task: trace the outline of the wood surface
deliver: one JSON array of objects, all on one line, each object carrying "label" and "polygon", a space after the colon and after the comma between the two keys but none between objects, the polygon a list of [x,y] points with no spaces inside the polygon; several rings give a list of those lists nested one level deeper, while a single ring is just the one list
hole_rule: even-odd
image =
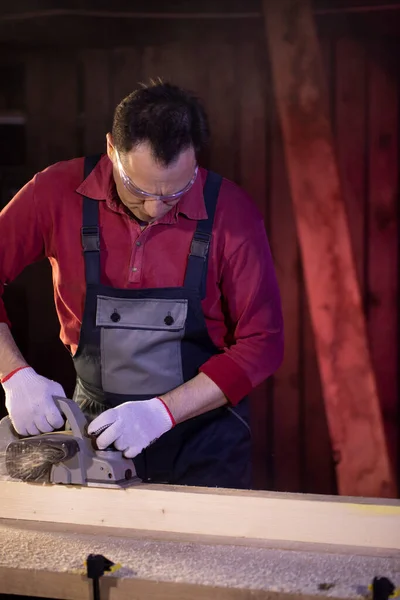
[{"label": "wood surface", "polygon": [[274,377],[273,397],[274,401],[273,414],[274,490],[293,492],[302,489],[302,425],[300,416],[302,411],[301,379],[299,353],[302,322],[300,316],[301,305],[300,298],[300,282],[299,278],[300,260],[296,230],[284,156],[280,124],[275,110],[271,109],[271,129],[272,145],[270,159],[271,176],[270,187],[270,229],[271,244],[282,301],[285,335],[285,354],[283,363]]},{"label": "wood surface", "polygon": [[[270,231],[269,195],[270,185],[268,167],[268,154],[269,146],[265,127],[268,118],[269,106],[268,82],[264,74],[266,63],[262,45],[257,39],[252,42],[240,40],[236,48],[237,82],[245,81],[246,85],[238,85],[238,132],[235,153],[238,160],[235,177],[243,188],[254,200],[264,218],[266,228]],[[251,423],[253,442],[253,488],[258,489],[274,489],[273,472],[271,465],[274,454],[273,437],[271,433],[274,429],[271,412],[272,402],[272,392],[270,382],[266,381],[259,385],[250,395],[251,411]]]},{"label": "wood surface", "polygon": [[368,121],[369,161],[368,166],[369,188],[368,221],[368,252],[367,257],[369,286],[368,295],[368,330],[371,343],[372,360],[376,374],[381,401],[385,428],[395,469],[398,456],[399,395],[398,382],[399,356],[398,352],[399,336],[398,321],[399,263],[398,258],[399,252],[398,223],[399,208],[398,187],[398,162],[399,158],[398,117],[399,106],[397,49],[389,53],[389,48],[383,48],[378,40],[369,43],[368,50],[370,107]]},{"label": "wood surface", "polygon": [[109,51],[102,49],[87,49],[80,54],[79,66],[82,77],[82,104],[80,114],[79,130],[83,145],[81,153],[85,155],[97,154],[106,150],[106,135],[111,129],[113,105],[111,105],[110,80],[111,57]]},{"label": "wood surface", "polygon": [[105,574],[100,583],[101,598],[159,599],[164,598],[220,598],[220,600],[246,598],[311,598],[318,600],[327,593],[321,590],[321,584],[330,585],[329,597],[358,600],[362,589],[367,589],[373,575],[379,573],[396,582],[400,566],[400,550],[320,544],[307,544],[197,535],[70,524],[0,519],[0,589],[2,593],[24,594],[68,600],[91,597],[90,586],[86,578],[85,560],[90,553],[101,554],[121,566],[114,574]]},{"label": "wood surface", "polygon": [[[221,587],[217,588],[211,585],[192,584],[173,582],[159,582],[140,579],[117,579],[106,576],[101,579],[100,586],[101,600],[151,600],[210,600],[210,598],[217,600],[284,600],[289,597],[291,600],[304,599],[308,596],[279,593],[262,590],[236,589]],[[59,573],[43,571],[28,571],[28,578],[26,569],[7,569],[0,566],[0,580],[1,590],[9,594],[27,595],[37,597],[65,600],[92,600],[92,584],[84,576],[71,573]]]},{"label": "wood surface", "polygon": [[221,40],[208,42],[202,50],[202,56],[206,69],[206,86],[201,90],[204,96],[209,119],[212,138],[209,151],[209,167],[227,178],[233,180],[237,179],[238,155],[238,147],[236,143],[239,132],[239,126],[236,109],[236,103],[227,100],[236,96],[235,91],[237,85],[235,65],[236,54],[234,45],[221,36]]},{"label": "wood surface", "polygon": [[308,297],[332,445],[337,462],[338,490],[343,495],[378,496],[395,497],[397,493],[396,484],[389,458],[375,378],[370,357],[365,320],[336,158],[336,154],[330,119],[321,55],[309,0],[298,2],[295,10],[291,10],[291,1],[268,2],[264,0],[266,31],[272,67],[275,98],[282,126],[286,159]]},{"label": "wood surface", "polygon": [[128,94],[137,89],[139,85],[144,79],[143,65],[144,61],[143,53],[141,47],[123,47],[113,49],[111,53],[111,71],[109,74],[109,89],[111,100],[111,113],[115,108]]},{"label": "wood surface", "polygon": [[332,497],[216,489],[137,485],[125,490],[70,486],[32,484],[8,481],[0,481],[0,517],[4,519],[14,519],[154,531],[277,541],[396,549],[400,549],[400,501],[368,501],[358,502],[355,498],[342,500]]},{"label": "wood surface", "polygon": [[366,150],[367,136],[367,123],[368,101],[366,48],[362,41],[349,37],[345,37],[337,40],[334,50],[334,66],[333,76],[329,78],[330,83],[334,82],[334,93],[333,114],[339,169],[351,236],[354,259],[361,292],[364,298],[367,283],[365,279],[366,237],[367,214],[366,209],[366,179],[367,156]]},{"label": "wood surface", "polygon": [[[299,283],[300,291],[300,314],[299,319],[300,335],[300,345],[298,357],[302,397],[302,407],[299,426],[302,432],[302,458],[303,490],[309,493],[337,493],[337,485],[334,466],[335,458],[329,434],[326,412],[316,351],[315,339],[310,312],[310,307],[305,284],[304,273],[299,255],[300,269]],[[332,92],[335,86],[332,68],[333,64],[334,42],[328,36],[320,41],[324,73],[324,77],[328,91],[327,97],[330,115],[334,104]]]}]

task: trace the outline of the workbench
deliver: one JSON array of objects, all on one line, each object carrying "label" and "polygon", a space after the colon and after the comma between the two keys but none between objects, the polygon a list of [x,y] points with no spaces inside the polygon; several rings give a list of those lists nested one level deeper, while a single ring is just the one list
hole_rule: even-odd
[{"label": "workbench", "polygon": [[92,599],[91,582],[86,578],[85,559],[90,554],[101,554],[121,566],[117,571],[103,576],[100,581],[101,600],[265,599],[320,599],[325,598],[358,599],[370,596],[368,588],[374,577],[386,577],[400,588],[400,502],[393,500],[356,499],[262,492],[141,485],[123,490],[0,482],[0,592],[69,600]]}]

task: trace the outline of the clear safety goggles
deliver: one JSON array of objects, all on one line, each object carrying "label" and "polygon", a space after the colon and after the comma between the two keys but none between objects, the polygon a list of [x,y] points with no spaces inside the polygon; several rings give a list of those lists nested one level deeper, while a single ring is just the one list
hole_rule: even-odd
[{"label": "clear safety goggles", "polygon": [[160,200],[164,202],[170,202],[178,199],[189,191],[195,182],[198,172],[198,164],[196,166],[193,177],[183,189],[172,194],[164,195],[157,195],[144,191],[136,185],[126,173],[122,165],[117,149],[115,147],[115,151],[119,174],[124,186],[130,193],[143,200],[148,199]]}]

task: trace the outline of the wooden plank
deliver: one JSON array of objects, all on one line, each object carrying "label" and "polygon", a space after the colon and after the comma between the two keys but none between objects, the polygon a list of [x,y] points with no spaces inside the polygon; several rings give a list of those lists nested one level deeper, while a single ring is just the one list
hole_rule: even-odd
[{"label": "wooden plank", "polygon": [[[372,572],[387,576],[396,581],[400,551],[368,548],[318,546],[313,547],[295,545],[273,547],[266,545],[247,543],[244,539],[231,538],[229,545],[221,538],[206,539],[202,536],[188,536],[131,531],[38,522],[0,520],[0,591],[7,594],[23,594],[66,599],[91,598],[91,586],[86,577],[84,562],[89,553],[100,553],[122,567],[114,573],[104,575],[100,581],[100,596],[105,598],[154,599],[169,598],[190,600],[194,598],[245,599],[255,598],[322,599],[327,594],[320,589],[318,582],[331,582],[336,598],[356,598],[355,580],[359,589],[366,588],[371,582]],[[32,553],[32,548],[41,549]]]},{"label": "wooden plank", "polygon": [[45,117],[47,106],[47,91],[50,85],[50,80],[49,63],[45,60],[43,55],[36,52],[26,57],[26,94],[27,116],[26,130],[27,134],[27,163],[34,173],[35,172],[46,167],[50,163],[48,138],[49,132],[49,125]]},{"label": "wooden plank", "polygon": [[130,47],[128,48],[117,48],[112,51],[111,60],[111,90],[112,112],[123,98],[139,87],[140,83],[144,77],[142,65],[142,51],[140,47]]},{"label": "wooden plank", "polygon": [[369,177],[368,230],[368,329],[373,363],[376,374],[384,421],[391,457],[395,468],[398,455],[398,366],[399,362],[398,343],[398,276],[399,272],[398,251],[399,246],[398,215],[398,104],[399,100],[398,87],[398,63],[396,56],[397,49],[377,41],[369,45],[369,98],[370,102],[368,128],[369,146],[368,169]]},{"label": "wooden plank", "polygon": [[304,440],[301,435],[300,344],[300,309],[299,254],[295,223],[285,164],[280,124],[274,108],[271,115],[272,121],[271,177],[271,240],[282,301],[286,340],[284,361],[274,377],[273,401],[274,435],[274,490],[297,492],[301,491],[301,474],[302,444]]},{"label": "wooden plank", "polygon": [[[204,104],[207,87],[207,74],[206,67],[202,61],[198,62],[198,46],[194,40],[185,39],[178,42],[165,43],[161,45],[145,47],[143,54],[143,61],[142,66],[144,75],[146,80],[160,78],[164,81],[180,86],[197,95]],[[199,159],[203,167],[207,167],[207,157],[205,152]]]},{"label": "wooden plank", "polygon": [[400,550],[400,502],[347,498],[309,496],[249,491],[235,491],[219,489],[195,488],[138,485],[124,490],[72,486],[31,484],[7,481],[0,481],[1,518],[6,519],[16,519],[81,525],[212,536],[306,543],[383,548]]},{"label": "wooden plank", "polygon": [[336,60],[335,79],[336,96],[334,109],[335,113],[335,135],[338,154],[338,161],[343,193],[347,211],[352,244],[357,274],[363,297],[365,292],[364,269],[365,263],[366,193],[366,117],[368,101],[366,94],[366,69],[365,42],[356,39],[342,38],[336,41],[335,56]]},{"label": "wooden plank", "polygon": [[[183,87],[198,96],[207,109],[208,80],[207,67],[204,60],[198,62],[198,45],[194,39],[188,39],[184,38],[178,42],[172,42],[148,46],[144,47],[143,56],[142,67],[145,80],[155,79],[160,78],[164,81]],[[199,161],[203,167],[207,168],[209,165],[208,148],[203,151],[199,157]]]},{"label": "wooden plank", "polygon": [[235,181],[237,176],[237,150],[238,124],[236,112],[236,102],[237,94],[235,72],[235,46],[229,41],[222,38],[217,41],[209,40],[202,51],[202,58],[204,62],[207,75],[206,86],[203,91],[203,95],[210,122],[211,140],[209,156],[210,168],[227,178]]},{"label": "wooden plank", "polygon": [[[78,90],[78,71],[75,54],[51,54],[40,51],[35,51],[26,56],[27,131],[28,163],[33,172],[43,169],[55,162],[75,158],[78,147]],[[59,339],[59,324],[55,309],[50,265],[45,260],[28,267],[20,277],[26,292],[28,311],[28,326],[27,330],[28,344],[26,358],[31,365],[43,375],[58,380],[68,390],[73,390],[74,376],[70,357]]]},{"label": "wooden plank", "polygon": [[201,85],[203,75],[201,65],[197,65],[197,61],[196,54],[199,48],[186,40],[183,41],[168,43],[158,46],[150,46],[144,50],[143,64],[147,79],[161,77],[163,80],[182,87],[196,93]]},{"label": "wooden plank", "polygon": [[105,151],[106,145],[106,135],[111,129],[113,107],[110,102],[111,75],[110,70],[110,54],[108,50],[98,49],[86,49],[82,52],[81,59],[83,82],[83,152],[87,155]]},{"label": "wooden plank", "polygon": [[[262,58],[263,54],[258,41],[247,42],[242,40],[238,40],[236,68],[236,77],[238,81],[245,81],[246,85],[240,86],[237,92],[238,96],[237,100],[239,109],[239,136],[237,141],[239,149],[238,180],[240,184],[256,203],[264,218],[264,222],[268,227],[269,215],[267,180],[267,157],[268,153],[267,140],[268,123],[267,118],[267,91],[263,74],[265,70],[265,64]],[[252,392],[250,397],[251,409],[251,424],[253,444],[253,488],[258,489],[272,489],[272,475],[269,458],[273,453],[273,440],[268,431],[273,429],[273,425],[270,421],[271,395],[269,382],[265,381]]]},{"label": "wooden plank", "polygon": [[241,41],[237,48],[236,79],[245,82],[237,92],[237,101],[239,109],[239,134],[238,138],[239,156],[238,171],[241,185],[250,195],[256,203],[263,216],[267,228],[269,214],[267,176],[267,163],[269,155],[269,149],[267,141],[268,129],[268,112],[271,100],[268,96],[265,73],[267,66],[262,54],[262,45],[256,40],[252,42]]},{"label": "wooden plank", "polygon": [[[321,42],[321,46],[326,82],[329,90],[330,112],[333,118],[339,169],[348,218],[357,275],[363,298],[365,291],[364,271],[365,249],[365,171],[366,165],[365,138],[366,108],[365,85],[365,51],[361,42],[351,38],[341,38],[333,40],[325,37]],[[304,296],[303,347],[303,372],[305,407],[305,492],[332,494],[336,491],[334,462],[337,457],[333,456],[330,441],[320,375],[318,367],[308,301]]]},{"label": "wooden plank", "polygon": [[285,150],[308,295],[333,449],[337,457],[338,488],[340,493],[365,496],[396,496],[396,486],[389,459],[374,375],[370,358],[360,292],[357,280],[344,204],[342,196],[329,117],[322,66],[310,3],[306,0],[296,4],[296,11],[290,10],[290,0],[270,3],[264,0],[267,38],[270,50],[275,93],[284,136]]},{"label": "wooden plank", "polygon": [[[217,588],[211,585],[193,584],[174,582],[160,582],[137,578],[133,579],[105,576],[101,579],[100,588],[101,597],[110,600],[208,600],[212,597],[216,600],[250,600],[271,600],[271,591],[227,588]],[[80,574],[42,571],[28,571],[24,569],[7,569],[0,567],[0,580],[1,590],[8,594],[39,597],[64,600],[92,600],[92,583]],[[287,598],[291,600],[297,600],[292,594],[272,593],[273,600],[283,600]]]},{"label": "wooden plank", "polygon": [[26,57],[27,137],[27,150],[28,164],[35,170],[43,168],[54,162],[75,158],[77,150],[77,130],[78,72],[75,54],[52,54],[36,51]]},{"label": "wooden plank", "polygon": [[68,160],[76,157],[77,152],[78,114],[78,66],[76,56],[72,53],[67,54],[62,53],[48,56],[50,77],[49,87],[46,91],[47,96],[46,111],[48,121],[49,157],[49,162],[57,162],[61,160]]},{"label": "wooden plank", "polygon": [[[365,289],[364,283],[365,199],[365,111],[365,63],[364,48],[360,41],[348,38],[331,39],[325,38],[320,40],[326,81],[329,90],[330,112],[333,118],[340,176],[349,222],[350,232],[357,274],[363,296]],[[320,375],[318,367],[308,301],[305,296],[304,301],[304,334],[303,371],[305,406],[305,437],[306,441],[305,454],[306,460],[304,492],[333,494],[336,490],[334,462],[337,457],[333,455],[330,441]]]},{"label": "wooden plank", "polygon": [[235,106],[236,97],[235,84],[235,51],[233,45],[229,42],[212,38],[202,50],[202,59],[199,63],[196,57],[196,46],[185,39],[184,45],[172,43],[167,44],[146,46],[143,53],[143,71],[146,80],[160,77],[173,83],[192,89],[202,98],[209,117],[211,130],[211,140],[210,147],[206,161],[212,169],[231,179],[235,179],[236,169],[235,135],[236,131]]},{"label": "wooden plank", "polygon": [[[330,494],[337,492],[336,485],[331,443],[319,369],[309,303],[305,286],[303,270],[301,268],[301,324],[301,346],[299,359],[301,366],[302,400],[301,412],[303,440],[302,455],[302,492]],[[334,87],[333,74],[333,54],[334,42],[329,36],[320,40],[320,45],[323,61],[324,77],[328,91],[329,114],[333,114],[335,105],[332,92]]]},{"label": "wooden plank", "polygon": [[335,461],[337,457],[333,455],[326,414],[320,374],[317,359],[314,336],[306,294],[303,294],[303,302],[302,311],[303,319],[302,346],[303,358],[301,359],[303,391],[303,408],[304,412],[302,429],[304,449],[303,457],[304,461],[302,475],[303,491],[307,493],[326,494],[337,494],[337,487],[335,473]]}]

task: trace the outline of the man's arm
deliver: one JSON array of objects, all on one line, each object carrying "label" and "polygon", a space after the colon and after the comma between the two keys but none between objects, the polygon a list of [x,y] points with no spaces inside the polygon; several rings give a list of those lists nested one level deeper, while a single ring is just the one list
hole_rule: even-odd
[{"label": "man's arm", "polygon": [[26,362],[15,342],[9,329],[10,325],[1,296],[5,285],[13,281],[25,267],[45,256],[43,233],[40,226],[40,216],[35,200],[35,178],[22,188],[0,214],[0,376],[5,393],[6,407],[15,429],[21,435],[33,435],[50,432],[63,426],[64,419],[54,401],[53,396],[66,396],[62,386],[39,375]]},{"label": "man's arm", "polygon": [[181,422],[206,412],[227,404],[227,399],[224,395],[221,390],[205,373],[200,373],[191,380],[183,384],[174,390],[159,397],[165,402],[177,423]]},{"label": "man's arm", "polygon": [[283,359],[283,325],[280,296],[272,258],[264,226],[260,218],[251,229],[251,233],[226,261],[222,269],[221,292],[226,310],[226,321],[234,324],[229,332],[232,342],[223,352],[212,357],[200,368],[200,372],[196,377],[161,397],[174,417],[176,422],[180,422],[228,403],[235,405],[259,384],[276,371]]},{"label": "man's arm", "polygon": [[128,458],[133,458],[156,439],[168,431],[176,424],[221,406],[227,402],[221,391],[215,383],[201,372],[192,379],[169,393],[149,400],[128,402],[107,410],[94,419],[90,424],[88,430],[89,435],[95,435],[98,449],[103,449],[113,445]]},{"label": "man's arm", "polygon": [[13,371],[22,367],[28,366],[25,360],[17,346],[14,340],[10,330],[6,323],[0,323],[0,380],[1,380]]},{"label": "man's arm", "polygon": [[35,178],[24,186],[0,213],[0,380],[14,370],[22,366],[26,366],[26,362],[13,339],[10,329],[10,323],[6,313],[2,297],[4,285],[13,281],[26,266],[44,257],[44,243],[39,224],[38,213],[34,195]]}]

